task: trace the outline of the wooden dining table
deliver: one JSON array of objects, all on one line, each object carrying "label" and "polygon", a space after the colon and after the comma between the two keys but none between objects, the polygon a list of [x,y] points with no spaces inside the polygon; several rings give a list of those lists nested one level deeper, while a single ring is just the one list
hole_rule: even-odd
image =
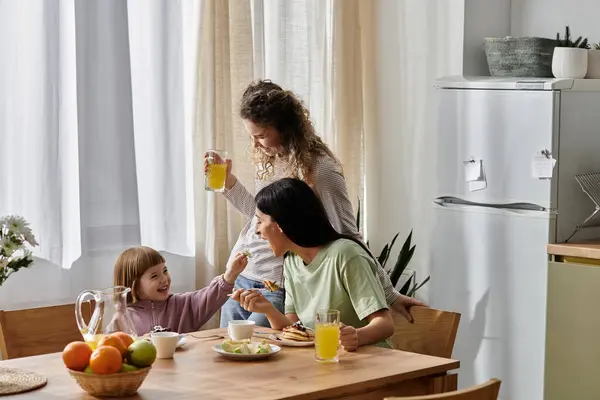
[{"label": "wooden dining table", "polygon": [[[456,375],[448,372],[459,368],[459,361],[370,346],[362,346],[355,352],[340,351],[339,364],[321,364],[314,359],[314,347],[295,347],[283,346],[281,351],[267,359],[259,361],[232,361],[213,351],[212,346],[220,343],[227,334],[225,328],[197,332],[187,337],[189,342],[176,351],[173,359],[157,359],[137,394],[128,399],[162,400],[197,399],[303,399],[381,399],[387,396],[416,395],[438,393],[456,390],[457,380]],[[8,399],[93,399],[77,385],[64,366],[60,352],[38,356],[0,361],[0,367],[18,368],[43,375],[48,379],[47,385],[38,390],[4,397]],[[273,331],[258,327],[254,330],[257,335],[263,335]]]}]

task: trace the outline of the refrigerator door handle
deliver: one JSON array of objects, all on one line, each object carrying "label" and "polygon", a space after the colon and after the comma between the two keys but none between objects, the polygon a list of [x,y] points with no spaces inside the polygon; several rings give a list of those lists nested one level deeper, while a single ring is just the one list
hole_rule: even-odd
[{"label": "refrigerator door handle", "polygon": [[532,211],[549,212],[552,210],[536,204],[523,202],[498,204],[494,203],[485,203],[473,202],[455,197],[449,196],[444,196],[434,199],[434,203],[442,206],[455,205],[491,208],[509,210]]}]

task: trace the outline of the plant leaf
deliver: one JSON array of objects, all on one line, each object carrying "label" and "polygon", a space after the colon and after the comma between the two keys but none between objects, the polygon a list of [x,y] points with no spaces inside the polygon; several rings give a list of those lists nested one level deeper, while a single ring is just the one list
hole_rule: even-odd
[{"label": "plant leaf", "polygon": [[413,246],[413,247],[409,249],[410,243],[411,242],[412,230],[411,232],[399,254],[399,259],[401,259],[401,263],[408,265],[414,253],[416,246]]},{"label": "plant leaf", "polygon": [[413,297],[416,289],[416,287],[418,283],[415,278],[415,280],[414,284],[412,288],[412,289],[409,290],[407,294],[407,296],[412,297]]},{"label": "plant leaf", "polygon": [[401,252],[405,252],[409,249],[411,244],[412,236],[413,231],[411,230],[406,240],[405,241],[401,250]]},{"label": "plant leaf", "polygon": [[379,257],[378,256],[378,261],[381,266],[384,267],[388,256],[389,250],[389,248],[387,244],[386,244],[382,250]]},{"label": "plant leaf", "polygon": [[399,234],[400,233],[396,233],[391,242],[389,245],[388,251],[384,260],[384,264],[387,264],[387,262],[391,253],[392,249]]},{"label": "plant leaf", "polygon": [[406,296],[408,291],[410,287],[411,281],[413,280],[413,276],[412,275],[409,279],[403,286],[400,290],[399,293]]},{"label": "plant leaf", "polygon": [[360,198],[357,198],[358,202],[357,212],[356,219],[356,225],[359,232],[360,232],[361,212],[361,205]]},{"label": "plant leaf", "polygon": [[417,286],[415,283],[415,286],[411,292],[410,297],[413,297],[416,292],[417,291],[422,287],[430,280],[430,276],[429,276],[422,282]]},{"label": "plant leaf", "polygon": [[412,257],[414,253],[416,245],[411,248],[410,249],[410,245],[412,236],[412,229],[404,244],[399,254],[391,275],[390,278],[391,281],[394,286],[396,285],[400,277],[406,268]]}]

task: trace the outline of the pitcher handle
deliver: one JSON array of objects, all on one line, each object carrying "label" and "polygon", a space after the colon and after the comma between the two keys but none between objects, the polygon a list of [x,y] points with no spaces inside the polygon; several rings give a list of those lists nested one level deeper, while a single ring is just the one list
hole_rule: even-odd
[{"label": "pitcher handle", "polygon": [[80,293],[80,294],[77,298],[75,305],[75,313],[77,324],[81,333],[84,334],[88,332],[88,326],[85,322],[83,318],[83,314],[81,308],[82,303],[89,297],[95,300],[95,295],[93,291],[88,290]]}]

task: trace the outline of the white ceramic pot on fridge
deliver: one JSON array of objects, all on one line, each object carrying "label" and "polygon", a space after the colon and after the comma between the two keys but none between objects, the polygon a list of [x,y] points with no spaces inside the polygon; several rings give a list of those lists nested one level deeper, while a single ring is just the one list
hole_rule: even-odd
[{"label": "white ceramic pot on fridge", "polygon": [[552,69],[553,75],[557,78],[563,78],[580,79],[586,77],[588,66],[588,50],[581,48],[557,47],[554,50],[552,62]]}]

